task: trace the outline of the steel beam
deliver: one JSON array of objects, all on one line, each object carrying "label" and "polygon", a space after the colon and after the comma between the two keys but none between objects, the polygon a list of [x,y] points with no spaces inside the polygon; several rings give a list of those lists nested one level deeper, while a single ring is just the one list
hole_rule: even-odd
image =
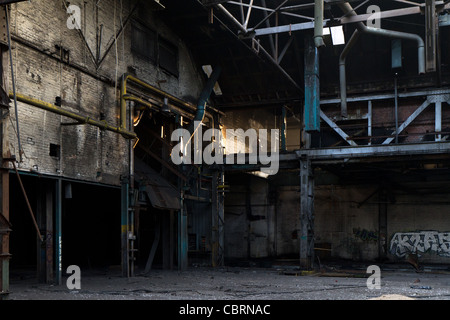
[{"label": "steel beam", "polygon": [[313,161],[318,160],[333,160],[358,159],[370,157],[381,157],[400,156],[419,155],[446,154],[450,153],[450,143],[446,142],[425,142],[423,143],[389,145],[379,145],[350,147],[330,148],[314,149],[303,149],[295,152],[298,157],[307,157]]},{"label": "steel beam", "polygon": [[[270,34],[283,33],[298,31],[303,30],[314,29],[315,25],[313,21],[311,22],[307,22],[281,26],[275,27],[255,29],[255,36],[270,35]],[[420,14],[423,12],[420,6],[416,7],[405,8],[399,9],[389,10],[380,12],[380,19],[411,15]],[[373,14],[363,14],[350,17],[345,17],[340,20],[340,24],[347,24],[351,23],[364,22],[368,20]],[[324,26],[326,26],[332,21],[329,19],[324,19]]]},{"label": "steel beam", "polygon": [[331,128],[349,144],[352,146],[357,146],[357,145],[353,140],[349,139],[349,136],[334,122],[323,113],[323,111],[320,111],[320,116]]},{"label": "steel beam", "polygon": [[[396,130],[391,134],[396,136],[400,133],[411,123],[430,105],[430,101],[427,99],[425,102],[410,115],[397,130]],[[396,137],[391,137],[386,139],[382,144],[386,145],[392,142],[395,138]]]},{"label": "steel beam", "polygon": [[[434,99],[433,96],[442,96],[450,95],[450,89],[430,89],[428,90],[417,91],[411,92],[398,92],[398,98],[409,98],[426,96],[430,99]],[[377,94],[371,95],[358,96],[347,98],[347,102],[358,102],[365,101],[382,100],[395,99],[395,94]],[[335,98],[337,99],[327,99],[321,100],[320,105],[330,104],[335,104],[340,103],[341,99]],[[450,101],[450,97],[446,100],[445,99],[442,101]]]}]

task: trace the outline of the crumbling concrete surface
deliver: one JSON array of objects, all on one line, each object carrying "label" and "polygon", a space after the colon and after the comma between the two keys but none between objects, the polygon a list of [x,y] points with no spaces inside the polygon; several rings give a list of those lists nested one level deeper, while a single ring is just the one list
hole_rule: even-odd
[{"label": "crumbling concrete surface", "polygon": [[362,300],[379,299],[402,300],[406,299],[429,300],[450,300],[450,279],[449,272],[441,271],[426,271],[419,273],[409,270],[381,271],[381,289],[369,289],[367,285],[369,274],[364,274],[364,270],[348,272],[300,272],[290,269],[268,268],[233,268],[229,267],[215,268],[193,267],[183,272],[173,271],[153,270],[147,275],[137,275],[132,278],[123,278],[116,272],[105,272],[81,271],[81,289],[68,290],[66,283],[68,276],[64,276],[62,286],[39,284],[31,277],[11,278],[9,300],[140,300],[144,299],[153,300],[258,300]]}]

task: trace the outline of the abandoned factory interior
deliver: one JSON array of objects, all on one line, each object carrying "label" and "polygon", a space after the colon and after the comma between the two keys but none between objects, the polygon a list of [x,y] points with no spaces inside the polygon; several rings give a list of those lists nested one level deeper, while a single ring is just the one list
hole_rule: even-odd
[{"label": "abandoned factory interior", "polygon": [[450,271],[450,1],[429,0],[393,1],[317,0],[10,0],[0,1],[0,112],[1,116],[0,225],[0,298],[14,297],[14,279],[27,279],[39,284],[65,285],[69,266],[79,267],[82,277],[90,271],[102,277],[112,273],[123,279],[146,277],[166,270],[178,275],[197,267],[212,270],[227,268],[282,269],[298,275],[322,274],[341,266],[355,269],[375,265],[419,274],[427,270]]}]

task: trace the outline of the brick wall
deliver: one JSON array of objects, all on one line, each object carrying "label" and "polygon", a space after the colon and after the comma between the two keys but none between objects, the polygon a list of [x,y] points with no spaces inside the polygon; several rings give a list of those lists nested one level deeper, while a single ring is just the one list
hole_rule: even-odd
[{"label": "brick wall", "polygon": [[[131,23],[125,24],[134,6],[134,1],[102,0],[96,9],[95,0],[69,2],[81,8],[81,37],[78,31],[67,27],[68,14],[63,2],[59,0],[37,0],[32,2],[11,4],[11,30],[13,37],[13,62],[16,78],[17,92],[49,103],[55,103],[55,97],[61,97],[62,108],[96,119],[103,119],[113,126],[119,126],[119,112],[118,101],[120,82],[116,85],[114,80],[133,68],[137,77],[171,94],[183,99],[191,99],[200,93],[203,79],[194,66],[187,47],[157,16],[148,6],[140,7],[133,15],[179,48],[179,76],[175,77],[156,66],[150,61],[141,59],[131,52]],[[120,175],[128,173],[129,153],[129,142],[118,134],[87,125],[72,125],[64,126],[60,124],[75,121],[19,102],[19,123],[21,143],[24,151],[23,162],[18,165],[22,170],[36,170],[41,173],[116,185],[120,184]],[[19,156],[14,112],[12,108],[10,117],[7,121],[8,135],[3,141],[12,154]],[[95,65],[88,48],[97,56],[97,30],[102,25],[100,57],[105,57],[99,66]],[[50,156],[50,144],[60,146],[60,157]],[[105,56],[107,49],[113,41],[122,24],[126,27],[118,39]],[[66,52],[62,63],[60,47]]]}]

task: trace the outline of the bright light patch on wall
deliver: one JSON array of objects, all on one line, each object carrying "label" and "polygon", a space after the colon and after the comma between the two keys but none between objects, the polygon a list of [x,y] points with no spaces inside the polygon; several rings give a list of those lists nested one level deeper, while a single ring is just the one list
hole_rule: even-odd
[{"label": "bright light patch on wall", "polygon": [[345,44],[345,36],[343,30],[343,26],[336,26],[330,28],[331,32],[332,39],[333,45],[341,45]]},{"label": "bright light patch on wall", "polygon": [[326,27],[327,28],[323,28],[323,35],[330,35],[330,28]]},{"label": "bright light patch on wall", "polygon": [[[212,65],[203,65],[202,68],[205,73],[208,77],[208,79],[211,75],[213,70],[211,66]],[[215,95],[219,96],[223,94],[222,93],[220,86],[218,82],[216,82],[216,83],[213,90],[214,90]]]}]

